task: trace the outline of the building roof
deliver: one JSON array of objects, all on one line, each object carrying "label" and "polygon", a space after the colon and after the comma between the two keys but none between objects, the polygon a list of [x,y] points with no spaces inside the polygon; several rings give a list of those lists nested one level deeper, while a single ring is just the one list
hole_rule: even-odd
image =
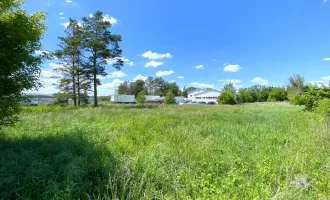
[{"label": "building roof", "polygon": [[220,93],[220,91],[216,90],[195,90],[190,92],[189,91],[188,95],[198,96],[199,95],[212,92]]}]

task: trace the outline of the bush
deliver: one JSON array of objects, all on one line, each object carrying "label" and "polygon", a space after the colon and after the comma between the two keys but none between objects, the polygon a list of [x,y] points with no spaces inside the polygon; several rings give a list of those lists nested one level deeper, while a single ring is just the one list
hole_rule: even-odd
[{"label": "bush", "polygon": [[284,90],[286,89],[280,88],[274,88],[269,94],[268,98],[267,100],[271,102],[283,101],[287,100],[287,91]]},{"label": "bush", "polygon": [[143,90],[141,91],[137,94],[136,100],[137,104],[145,104],[146,100],[145,91]]},{"label": "bush", "polygon": [[239,96],[238,96],[240,100],[242,103],[246,103],[253,102],[253,97],[248,89],[241,88],[243,89],[239,89]]},{"label": "bush", "polygon": [[176,102],[173,92],[170,90],[169,89],[165,97],[165,104],[176,104]]},{"label": "bush", "polygon": [[219,96],[217,100],[218,104],[228,104],[232,105],[236,104],[235,95],[235,94],[229,91],[226,91],[222,92],[220,96]]},{"label": "bush", "polygon": [[323,99],[319,101],[317,107],[315,109],[315,113],[317,113],[326,117],[329,117],[330,115],[330,99],[326,98],[327,99]]}]

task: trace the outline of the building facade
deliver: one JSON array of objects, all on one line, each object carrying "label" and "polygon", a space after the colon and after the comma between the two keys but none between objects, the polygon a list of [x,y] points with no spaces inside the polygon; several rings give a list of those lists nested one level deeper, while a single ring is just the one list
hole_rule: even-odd
[{"label": "building facade", "polygon": [[207,102],[205,103],[212,102],[216,102],[218,97],[222,93],[216,90],[205,90],[197,89],[199,90],[195,90],[188,93],[187,100],[191,101],[202,102]]}]

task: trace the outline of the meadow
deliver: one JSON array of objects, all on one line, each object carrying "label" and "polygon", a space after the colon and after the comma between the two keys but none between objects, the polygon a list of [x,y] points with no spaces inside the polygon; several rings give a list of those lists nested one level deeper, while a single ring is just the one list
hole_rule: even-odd
[{"label": "meadow", "polygon": [[302,107],[281,103],[256,103],[232,106],[222,105],[175,105],[171,106],[159,105],[140,106],[136,105],[104,105],[99,108],[48,107],[42,106],[25,108],[20,115],[20,122],[11,127],[5,127],[0,130],[0,199],[272,199],[330,199],[330,142],[328,121],[317,114],[304,111]]}]

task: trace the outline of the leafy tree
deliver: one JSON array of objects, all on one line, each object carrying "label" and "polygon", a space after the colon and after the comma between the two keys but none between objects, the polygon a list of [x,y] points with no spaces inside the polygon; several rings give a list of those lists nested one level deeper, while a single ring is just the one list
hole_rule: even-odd
[{"label": "leafy tree", "polygon": [[[82,37],[82,32],[80,27],[77,21],[70,18],[68,27],[65,32],[67,37],[59,37],[60,41],[59,45],[60,49],[55,52],[56,57],[60,60],[61,66],[54,70],[61,73],[64,78],[62,78],[61,83],[66,82],[64,90],[63,88],[63,84],[59,84],[59,89],[71,94],[73,98],[75,107],[77,104],[77,95],[78,97],[78,102],[80,102],[80,76],[81,71],[79,67],[80,60],[79,57],[81,53]],[[68,85],[72,85],[69,92],[68,89],[69,89]]]},{"label": "leafy tree", "polygon": [[218,104],[228,104],[232,105],[236,104],[235,94],[231,92],[228,90],[223,92],[222,92],[220,96],[219,96],[217,100]]},{"label": "leafy tree", "polygon": [[123,65],[123,61],[120,59],[122,51],[119,46],[119,42],[121,41],[121,36],[112,34],[109,30],[111,26],[110,22],[104,20],[103,13],[98,10],[95,14],[87,18],[86,17],[82,18],[83,24],[83,32],[84,34],[83,45],[86,51],[89,53],[88,58],[88,62],[91,69],[90,71],[92,75],[94,90],[94,106],[97,107],[98,106],[97,93],[97,88],[98,82],[97,75],[102,76],[108,75],[105,71],[105,66],[109,60],[113,61],[113,67],[120,70]]},{"label": "leafy tree", "polygon": [[145,83],[146,90],[148,95],[152,95],[153,93],[153,88],[154,82],[153,77],[149,76],[146,80]]},{"label": "leafy tree", "polygon": [[301,75],[297,74],[293,76],[290,76],[289,80],[290,84],[291,87],[294,88],[298,89],[298,92],[301,92],[303,87],[304,87],[304,83],[305,81],[303,77]]},{"label": "leafy tree", "polygon": [[179,96],[179,92],[180,92],[179,86],[175,83],[166,83],[165,88],[166,86],[166,92],[169,90],[171,90],[174,95],[175,96]]},{"label": "leafy tree", "polygon": [[146,101],[146,95],[144,90],[143,90],[139,92],[136,98],[136,102],[139,104],[144,104]]},{"label": "leafy tree", "polygon": [[166,82],[163,78],[159,77],[161,78],[155,78],[153,82],[154,94],[154,95],[161,96],[165,96],[166,92],[167,92],[166,89]]},{"label": "leafy tree", "polygon": [[228,91],[234,94],[236,93],[236,89],[233,83],[231,82],[229,82],[225,84],[222,90],[223,92]]},{"label": "leafy tree", "polygon": [[126,94],[127,96],[127,85],[126,85],[123,83],[121,83],[118,88],[117,93],[120,95],[125,95]]},{"label": "leafy tree", "polygon": [[195,90],[197,89],[194,87],[188,87],[187,90],[184,86],[183,93],[183,95],[186,99],[188,97],[188,93]]},{"label": "leafy tree", "polygon": [[284,88],[273,88],[271,92],[270,92],[268,97],[268,101],[273,102],[279,101],[283,101],[287,100],[287,90],[286,92]]},{"label": "leafy tree", "polygon": [[253,102],[253,97],[250,92],[249,89],[245,88],[240,88],[238,94],[239,92],[239,98],[242,103],[246,103]]},{"label": "leafy tree", "polygon": [[21,8],[22,1],[5,0],[1,0],[0,5],[0,125],[8,125],[14,123],[16,119],[15,114],[19,111],[17,104],[22,98],[22,93],[28,90],[34,89],[38,89],[41,85],[38,79],[41,73],[40,66],[47,55],[46,54],[36,55],[35,52],[41,52],[41,47],[40,39],[46,28],[44,22],[45,16],[42,12],[28,13]]},{"label": "leafy tree", "polygon": [[176,104],[175,96],[174,95],[172,91],[170,90],[168,90],[167,94],[166,92],[165,100],[165,104]]},{"label": "leafy tree", "polygon": [[145,90],[145,82],[142,80],[136,80],[133,85],[134,85],[133,92],[133,93],[135,96],[136,98],[137,96],[140,92]]}]

